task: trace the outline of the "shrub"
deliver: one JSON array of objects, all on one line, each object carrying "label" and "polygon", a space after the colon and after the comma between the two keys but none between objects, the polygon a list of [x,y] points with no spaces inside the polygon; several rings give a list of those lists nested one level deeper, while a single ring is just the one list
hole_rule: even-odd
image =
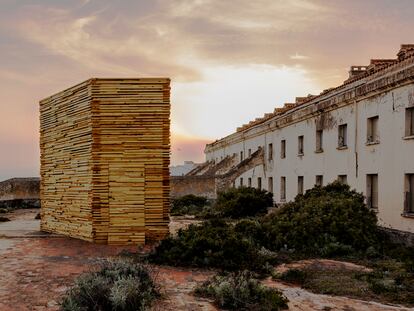
[{"label": "shrub", "polygon": [[171,203],[171,209],[170,213],[174,216],[191,215],[199,215],[203,211],[205,207],[209,205],[207,198],[190,194],[191,195],[186,195],[179,198],[173,199]]},{"label": "shrub", "polygon": [[258,280],[254,279],[252,274],[246,271],[233,274],[219,275],[205,282],[200,286],[196,287],[195,292],[196,295],[213,299],[218,306],[230,310],[254,310],[261,311],[282,310],[287,309],[287,300],[280,292],[275,289],[268,288],[260,284]]},{"label": "shrub", "polygon": [[77,278],[73,287],[66,292],[61,303],[61,311],[111,311],[115,310],[120,311],[146,310],[150,307],[154,300],[160,296],[158,289],[147,267],[139,263],[135,263],[128,260],[119,260],[115,261],[104,261],[97,270],[86,273]]},{"label": "shrub", "polygon": [[225,270],[236,270],[249,269],[259,271],[263,270],[266,266],[266,262],[272,262],[271,254],[266,254],[249,239],[234,230],[234,225],[216,219],[207,221],[200,225],[191,225],[185,230],[180,230],[176,236],[171,236],[161,242],[149,257],[150,261],[155,263],[172,265],[177,266],[185,266],[206,267],[221,268]]},{"label": "shrub", "polygon": [[239,234],[247,239],[249,239],[252,243],[261,247],[261,246],[265,244],[264,240],[266,236],[264,231],[260,222],[260,220],[256,219],[243,219],[236,223],[234,230],[238,234]]},{"label": "shrub", "polygon": [[238,188],[232,188],[218,193],[217,199],[212,209],[211,214],[206,216],[225,218],[231,218],[235,219],[262,215],[266,214],[268,208],[273,205],[273,194],[264,190],[248,187],[240,187]]},{"label": "shrub", "polygon": [[278,211],[266,217],[262,222],[263,229],[266,233],[265,246],[270,249],[277,250],[284,248],[293,249],[298,252],[309,254],[328,256],[343,255],[355,251],[365,251],[369,246],[378,247],[379,243],[379,235],[377,227],[377,219],[375,213],[366,207],[363,195],[350,190],[349,186],[338,182],[335,182],[324,187],[316,187],[308,191],[303,195],[298,195],[293,202],[288,203]]}]

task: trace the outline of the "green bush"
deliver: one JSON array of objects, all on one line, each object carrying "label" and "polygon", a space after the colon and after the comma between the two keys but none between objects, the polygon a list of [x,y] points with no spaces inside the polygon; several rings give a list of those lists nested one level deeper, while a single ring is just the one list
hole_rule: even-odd
[{"label": "green bush", "polygon": [[218,193],[216,201],[210,213],[206,215],[206,217],[229,218],[237,219],[245,217],[252,217],[266,214],[269,207],[273,206],[273,194],[264,190],[248,187],[241,187],[237,188],[231,188],[225,191]]},{"label": "green bush", "polygon": [[140,263],[135,263],[129,260],[118,260],[116,261],[103,261],[98,269],[84,274],[77,278],[73,287],[66,292],[61,302],[61,311],[126,311],[147,310],[160,294],[148,268]]},{"label": "green bush", "polygon": [[228,310],[238,310],[273,311],[288,309],[287,300],[280,292],[275,289],[268,288],[262,285],[258,280],[254,279],[252,274],[246,270],[242,272],[216,276],[205,282],[200,286],[196,287],[195,294],[199,296],[214,299],[215,303],[221,308],[224,308]]},{"label": "green bush", "polygon": [[176,266],[185,266],[206,267],[221,268],[225,270],[237,270],[248,269],[260,271],[266,268],[266,262],[274,262],[273,253],[269,253],[265,252],[255,245],[248,236],[247,238],[234,230],[234,225],[215,219],[207,221],[200,225],[191,225],[185,230],[180,230],[176,236],[171,236],[161,242],[149,257],[150,261],[160,264],[164,264]]},{"label": "green bush", "polygon": [[259,219],[243,219],[239,221],[235,225],[234,229],[236,233],[251,241],[254,244],[260,247],[262,247],[265,243],[266,234],[263,230],[262,226]]},{"label": "green bush", "polygon": [[371,246],[377,248],[379,244],[379,235],[377,227],[377,219],[375,213],[366,207],[363,195],[350,190],[349,186],[338,182],[335,182],[324,187],[316,187],[308,191],[303,195],[298,195],[293,202],[288,203],[278,211],[264,218],[262,222],[263,231],[266,232],[265,245],[268,249],[277,250],[285,248],[308,254],[327,256],[343,255],[357,251],[365,251]]},{"label": "green bush", "polygon": [[172,216],[193,215],[198,215],[203,212],[204,208],[210,205],[207,198],[190,194],[191,195],[186,195],[179,198],[173,199],[171,203],[171,210],[170,212]]}]

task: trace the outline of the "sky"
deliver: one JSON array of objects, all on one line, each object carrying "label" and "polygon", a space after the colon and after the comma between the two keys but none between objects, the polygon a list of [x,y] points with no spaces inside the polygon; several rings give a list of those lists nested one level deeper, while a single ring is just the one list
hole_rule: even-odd
[{"label": "sky", "polygon": [[324,89],[339,85],[346,79],[349,65],[367,65],[371,58],[393,58],[402,43],[414,43],[412,32],[414,28],[414,1],[408,0],[332,0],[328,1],[308,0],[117,0],[0,0],[0,180],[12,177],[39,176],[39,100],[91,77],[170,77],[172,81],[172,132],[172,164],[179,164],[186,160],[203,161],[205,144],[232,133],[239,126],[301,96],[320,93]]}]

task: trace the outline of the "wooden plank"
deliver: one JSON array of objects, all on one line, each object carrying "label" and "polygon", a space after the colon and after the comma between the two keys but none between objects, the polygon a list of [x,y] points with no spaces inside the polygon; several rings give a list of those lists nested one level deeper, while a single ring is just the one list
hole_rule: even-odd
[{"label": "wooden plank", "polygon": [[168,235],[169,191],[170,117],[170,80],[165,78],[145,78],[141,79],[91,79],[40,101],[41,192],[42,208],[41,230],[58,233],[99,243],[118,244],[141,244],[150,239],[160,239]]}]

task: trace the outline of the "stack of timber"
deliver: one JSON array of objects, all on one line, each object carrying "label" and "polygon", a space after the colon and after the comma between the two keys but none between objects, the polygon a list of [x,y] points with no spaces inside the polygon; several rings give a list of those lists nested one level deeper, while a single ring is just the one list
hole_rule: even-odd
[{"label": "stack of timber", "polygon": [[170,80],[166,78],[144,78],[142,79],[91,79],[45,99],[40,102],[41,195],[41,230],[49,232],[58,233],[102,244],[143,244],[149,240],[159,240],[168,235],[169,209],[170,106]]}]

